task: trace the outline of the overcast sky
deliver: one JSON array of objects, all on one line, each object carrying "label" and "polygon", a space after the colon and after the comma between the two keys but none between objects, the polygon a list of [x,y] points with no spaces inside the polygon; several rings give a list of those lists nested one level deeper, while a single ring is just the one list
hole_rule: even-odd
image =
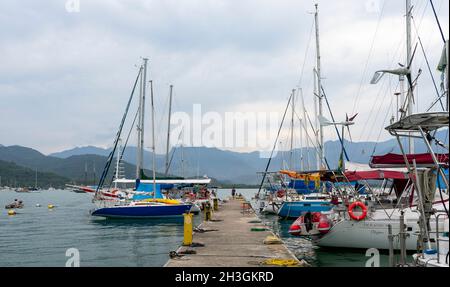
[{"label": "overcast sky", "polygon": [[[312,96],[313,84],[312,71],[315,59],[314,33],[311,37],[315,1],[302,0],[80,0],[79,13],[64,0],[1,0],[0,6],[0,144],[28,146],[49,153],[77,146],[95,145],[105,147],[111,145],[120,121],[142,57],[149,57],[149,78],[155,82],[155,93],[158,152],[162,152],[169,85],[174,84],[174,111],[192,112],[193,104],[201,104],[203,113],[210,111],[222,113],[240,111],[283,113],[290,91],[300,85],[303,91],[308,111],[313,116]],[[389,122],[398,79],[394,77],[386,77],[377,85],[369,85],[373,72],[378,69],[393,67],[405,62],[405,47],[404,0],[343,0],[337,1],[319,0],[320,36],[324,87],[337,120],[343,120],[346,113],[359,113],[352,131],[353,141],[385,140],[391,137],[381,129]],[[428,0],[413,0],[415,25],[421,38],[435,77],[439,80],[440,75],[436,70],[443,44]],[[423,112],[436,95],[419,45],[413,67],[415,75],[420,67],[423,71],[417,90],[416,109]],[[433,0],[447,40],[449,2],[445,0]],[[325,136],[327,140],[335,140],[336,136],[332,129],[326,129]],[[413,45],[417,42],[416,29],[413,25]],[[150,145],[150,132],[147,128],[146,146]],[[253,150],[253,145],[235,150]],[[146,126],[150,125],[148,116]]]}]

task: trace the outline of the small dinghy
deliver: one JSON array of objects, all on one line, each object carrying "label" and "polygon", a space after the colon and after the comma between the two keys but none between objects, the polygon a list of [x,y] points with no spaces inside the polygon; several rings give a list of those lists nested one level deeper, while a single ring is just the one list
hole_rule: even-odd
[{"label": "small dinghy", "polygon": [[325,234],[330,230],[332,226],[332,222],[325,213],[318,212],[308,212],[301,216],[290,226],[289,231],[290,234],[296,236],[317,236]]},{"label": "small dinghy", "polygon": [[24,205],[22,201],[19,201],[15,200],[14,202],[9,204],[5,206],[5,209],[19,209],[24,207]]}]

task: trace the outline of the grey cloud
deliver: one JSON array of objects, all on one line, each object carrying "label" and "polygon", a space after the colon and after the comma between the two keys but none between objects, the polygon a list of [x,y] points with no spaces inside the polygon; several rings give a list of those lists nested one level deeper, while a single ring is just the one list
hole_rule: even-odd
[{"label": "grey cloud", "polygon": [[[233,111],[240,104],[262,102],[281,113],[290,90],[297,84],[312,22],[313,1],[281,0],[223,1],[201,0],[193,1],[157,0],[149,1],[81,0],[81,13],[66,13],[63,0],[48,1],[2,1],[0,5],[0,64],[0,143],[32,146],[51,153],[61,147],[92,144],[108,145],[114,135],[135,77],[140,56],[148,56],[150,60],[150,76],[155,82],[158,118],[165,118],[162,114],[170,82],[175,85],[176,110],[191,112],[193,103],[202,103],[204,111]],[[324,75],[324,85],[338,117],[351,112],[379,14],[366,10],[366,1],[346,0],[342,1],[320,1],[320,20]],[[359,124],[354,127],[354,138],[361,134],[365,137],[363,127],[368,118],[370,107],[380,88],[368,85],[372,71],[402,60],[402,52],[395,57],[393,53],[402,36],[404,28],[402,24],[403,6],[401,1],[386,1],[385,13],[362,86]],[[436,63],[440,53],[439,36],[428,7],[421,29],[421,35],[428,48],[430,63]],[[306,60],[303,87],[308,107],[311,107],[311,70],[314,64],[314,44]],[[432,88],[421,57],[418,52],[416,69],[422,66],[424,73],[419,89],[420,104],[433,97]],[[448,23],[448,1],[435,4],[441,7],[439,14],[443,23]],[[413,1],[418,11],[417,22],[427,1]],[[36,143],[36,134],[43,139]]]}]

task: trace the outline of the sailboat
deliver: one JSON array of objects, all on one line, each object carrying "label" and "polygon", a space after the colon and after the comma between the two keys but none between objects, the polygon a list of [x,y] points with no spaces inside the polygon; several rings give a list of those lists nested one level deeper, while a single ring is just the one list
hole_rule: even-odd
[{"label": "sailboat", "polygon": [[[321,173],[325,172],[325,163],[323,135],[323,124],[317,126],[317,120],[314,133],[317,133],[317,171],[298,172],[291,170],[283,170],[279,172],[289,177],[290,182],[288,187],[297,191],[292,196],[288,196],[281,206],[278,211],[278,215],[283,218],[297,218],[303,214],[310,212],[321,212],[328,211],[332,208],[331,201],[331,196],[325,192],[323,184],[320,179]],[[318,113],[317,118],[321,119],[323,111],[322,106],[323,99],[325,98],[321,83],[321,61],[319,35],[319,19],[318,6],[316,3],[315,7],[314,20],[316,33],[316,66],[314,69],[314,101],[317,106],[315,109]],[[303,127],[306,132],[306,113],[303,101],[303,95],[301,95],[303,105],[304,115]],[[342,141],[338,132],[339,139]],[[295,96],[294,90],[292,96]],[[291,133],[291,142],[293,137]]]},{"label": "sailboat", "polygon": [[[94,197],[94,202],[98,207],[90,213],[93,216],[97,216],[109,218],[154,218],[179,217],[188,212],[191,208],[192,204],[170,199],[164,197],[161,191],[162,184],[167,182],[158,182],[156,178],[155,153],[155,122],[153,92],[153,82],[150,81],[152,116],[152,140],[153,162],[153,176],[151,180],[146,181],[143,169],[144,125],[145,98],[146,92],[147,59],[143,59],[143,63],[141,66],[137,77],[117,134],[115,139],[113,148],[109,156],[98,185]],[[140,89],[138,127],[138,157],[136,173],[136,180],[130,181],[135,183],[135,188],[133,192],[128,195],[132,198],[123,198],[119,200],[108,201],[101,198],[102,189],[114,155],[121,137],[121,134],[138,81],[140,81]],[[127,180],[116,179],[116,183],[131,183]]]},{"label": "sailboat", "polygon": [[40,192],[37,185],[37,176],[38,174],[37,169],[36,167],[35,174],[35,183],[34,187],[31,187],[27,190],[29,190],[29,193],[40,193]]},{"label": "sailboat", "polygon": [[[448,110],[444,112],[432,112],[413,114],[412,103],[413,84],[409,81],[408,97],[404,101],[405,108],[401,108],[401,114],[397,121],[385,128],[391,135],[395,136],[403,154],[388,154],[380,156],[373,156],[369,166],[374,169],[381,168],[378,172],[374,170],[344,174],[348,179],[355,175],[364,180],[376,179],[384,181],[394,180],[392,187],[398,194],[398,203],[393,206],[367,206],[378,202],[376,200],[368,201],[358,198],[347,208],[335,212],[332,216],[332,227],[326,233],[319,236],[314,241],[318,246],[333,247],[362,248],[374,248],[390,250],[392,254],[395,246],[401,250],[401,264],[406,264],[406,250],[423,250],[417,257],[417,261],[432,259],[438,262],[441,255],[434,249],[442,242],[442,251],[448,250],[448,231],[445,236],[446,224],[448,225],[448,196],[442,193],[442,189],[448,189],[448,181],[440,187],[436,175],[443,172],[442,168],[449,165],[448,153],[444,154],[436,154],[432,149],[430,143],[433,138],[430,134],[449,125],[449,118]],[[424,154],[414,154],[413,137],[422,138],[428,148],[429,152]],[[407,57],[408,67],[399,75],[401,80],[405,77],[411,80],[411,73],[409,69],[412,60],[410,40],[407,40]],[[406,152],[399,137],[408,137],[410,150]],[[406,0],[407,22],[411,20],[411,8],[410,1]],[[362,213],[357,214],[350,208],[356,204],[362,209]],[[373,85],[379,80],[382,75],[378,71],[372,80]],[[400,169],[405,175],[397,177],[398,172],[385,169]],[[398,75],[399,70],[391,71],[384,70],[383,74],[391,72]],[[407,39],[410,39],[410,32],[407,28]],[[441,175],[441,180],[445,182],[445,175]],[[398,237],[398,241],[393,241],[394,237]],[[404,182],[399,184],[398,179]],[[444,149],[449,150],[444,144]]]}]

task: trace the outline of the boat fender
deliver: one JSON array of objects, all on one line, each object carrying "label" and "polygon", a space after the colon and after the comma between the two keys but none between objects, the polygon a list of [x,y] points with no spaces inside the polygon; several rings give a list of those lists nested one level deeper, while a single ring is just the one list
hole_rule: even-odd
[{"label": "boat fender", "polygon": [[288,233],[294,236],[300,236],[301,234],[301,228],[300,224],[296,223],[295,223],[291,225],[288,232],[290,232]]},{"label": "boat fender", "polygon": [[[355,201],[357,202],[354,202],[349,206],[348,211],[349,215],[353,220],[360,221],[366,218],[367,214],[367,206],[363,203],[359,201]],[[360,207],[362,210],[362,214],[358,216],[354,214],[353,210],[354,210],[355,207]]]},{"label": "boat fender", "polygon": [[331,225],[329,221],[327,220],[322,220],[318,223],[317,228],[317,229],[321,234],[325,234],[328,233],[331,228]]},{"label": "boat fender", "polygon": [[262,242],[267,245],[274,244],[282,244],[282,242],[280,238],[276,236],[270,235],[271,236],[267,236],[265,240]]}]

